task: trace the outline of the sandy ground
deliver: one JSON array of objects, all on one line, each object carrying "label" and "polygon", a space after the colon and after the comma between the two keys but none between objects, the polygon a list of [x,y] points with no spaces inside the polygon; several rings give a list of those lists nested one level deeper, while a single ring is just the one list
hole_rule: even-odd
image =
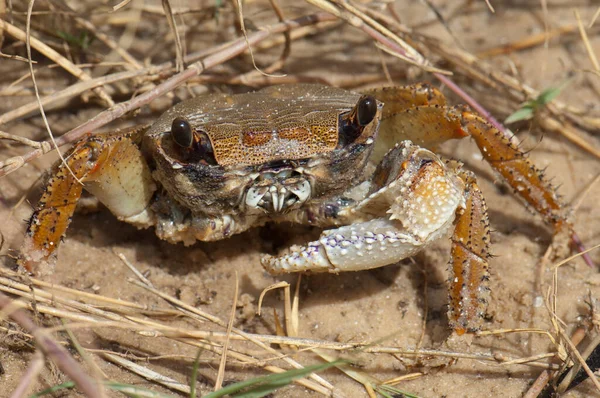
[{"label": "sandy ground", "polygon": [[[90,214],[77,214],[61,247],[58,266],[47,281],[83,291],[164,308],[168,305],[152,294],[127,282],[132,275],[115,253],[121,253],[149,278],[157,289],[225,320],[229,318],[237,274],[240,295],[234,325],[250,333],[275,334],[274,309],[282,315],[282,294],[268,293],[262,316],[255,316],[258,295],[268,286],[282,280],[295,284],[297,276],[273,277],[263,271],[259,261],[261,254],[316,238],[321,231],[303,226],[277,225],[260,228],[217,243],[199,243],[191,247],[170,244],[156,238],[152,230],[144,230],[119,222],[106,209]],[[413,349],[422,338],[421,347],[462,352],[527,357],[555,350],[545,334],[523,333],[475,337],[469,347],[466,339],[453,339],[448,347],[446,268],[449,256],[449,242],[439,242],[430,250],[404,262],[375,270],[339,275],[304,275],[300,287],[299,336],[339,342],[377,342],[382,345]],[[555,331],[543,299],[552,282],[553,262],[540,266],[553,232],[516,200],[481,160],[474,144],[467,140],[444,144],[441,153],[464,161],[478,176],[490,210],[494,258],[490,261],[492,297],[484,329],[533,328]],[[423,375],[397,385],[401,390],[423,397],[519,397],[542,370],[528,365],[502,366],[491,362],[463,359],[448,367],[431,367],[431,358],[410,359],[392,355],[345,352],[338,355],[356,362],[359,370],[382,381],[417,371]],[[599,117],[598,76],[573,72],[592,68],[579,36],[574,35],[551,41],[547,50],[541,46],[490,60],[505,72],[513,68],[524,82],[539,89],[555,86],[574,75],[559,99]],[[543,16],[539,2],[492,1],[498,13],[490,15],[482,1],[448,20],[448,25],[463,47],[475,53],[543,31]],[[365,71],[382,74],[379,55],[370,40],[347,26],[323,36],[296,43],[285,71],[290,74],[337,77]],[[555,134],[542,134],[534,125],[520,124],[517,130],[537,167],[546,168],[567,204],[579,200],[582,192],[600,172],[600,161]],[[187,382],[197,349],[165,339],[140,337],[128,331],[97,329],[74,331],[81,344],[89,348],[117,348],[132,355],[168,357],[139,362],[181,382]],[[590,315],[590,302],[600,298],[600,275],[577,258],[558,269],[557,312],[568,335]],[[3,254],[18,249],[31,208],[26,202],[14,207],[56,157],[49,155],[0,180],[0,230],[6,239]],[[0,339],[0,396],[8,396],[29,364],[33,351],[2,332]],[[586,194],[573,217],[575,228],[588,248],[600,242],[600,183]],[[397,2],[396,8],[405,22],[432,35],[449,36],[420,2]],[[335,369],[321,373],[346,397],[368,396],[361,385]],[[107,362],[96,360],[101,369],[111,379],[172,393]],[[90,109],[72,113],[56,112],[48,116],[56,131],[65,131],[98,112]],[[552,27],[576,23],[568,1],[549,2],[548,24]],[[431,77],[390,58],[385,58],[398,83],[426,80],[437,84]],[[31,137],[43,137],[41,121],[36,117],[2,127],[5,131]],[[509,111],[506,101],[475,86],[474,95],[503,119]],[[203,357],[217,360],[200,368],[199,388],[203,394],[211,390],[217,372],[218,357],[206,352]],[[229,383],[265,373],[254,366],[228,365],[224,379]],[[34,389],[59,384],[65,378],[48,364]],[[319,395],[294,384],[273,394],[278,397],[299,397]],[[588,380],[566,397],[600,396]],[[206,326],[184,319],[163,321],[181,328],[205,330]],[[591,2],[580,1],[577,5],[588,22],[595,9]],[[316,363],[316,355],[306,352],[293,355],[302,364]],[[23,150],[4,145],[0,147],[0,161]],[[55,325],[60,323],[55,317],[39,317],[39,324]],[[21,99],[10,98],[2,106],[5,110],[15,107]],[[12,268],[15,262],[5,255],[0,261],[3,267]],[[26,197],[34,203],[39,196],[39,185]],[[600,41],[596,35],[590,42],[600,55]],[[597,135],[587,135],[588,141],[600,148]],[[252,3],[250,15],[267,5]],[[471,82],[457,76],[457,82],[468,89]],[[600,265],[600,251],[590,255]]]}]

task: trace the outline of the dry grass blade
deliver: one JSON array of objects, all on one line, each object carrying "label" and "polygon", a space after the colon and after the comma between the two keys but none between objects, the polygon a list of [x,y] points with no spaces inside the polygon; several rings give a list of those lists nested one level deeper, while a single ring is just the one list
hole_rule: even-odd
[{"label": "dry grass blade", "polygon": [[[85,80],[90,80],[91,78],[86,72],[82,70],[53,49],[34,37],[30,36],[31,46],[69,72],[78,79]],[[0,28],[13,37],[18,40],[25,42],[28,40],[28,36],[24,31],[4,20],[0,19]],[[114,102],[108,94],[101,88],[100,87],[93,89],[104,102],[109,106],[113,106]]]},{"label": "dry grass blade", "polygon": [[593,50],[591,45],[586,31],[580,16],[579,12],[576,8],[574,11],[577,20],[580,33],[582,39],[591,62],[597,72],[600,72],[600,65]]},{"label": "dry grass blade", "polygon": [[184,54],[184,50],[180,35],[179,34],[172,9],[171,4],[169,0],[162,0],[162,4],[168,23],[170,29],[175,39],[176,49],[176,69],[179,73],[183,70],[184,66],[184,60],[183,62]]},{"label": "dry grass blade", "polygon": [[597,19],[600,15],[600,7],[598,7],[598,8],[591,19],[589,24],[588,27],[588,28],[592,28]]},{"label": "dry grass blade", "polygon": [[[90,131],[94,131],[100,127],[122,116],[126,113],[136,109],[150,102],[157,97],[170,91],[187,80],[200,74],[206,70],[222,63],[238,55],[247,49],[246,39],[237,39],[230,43],[219,51],[191,65],[185,70],[145,93],[126,102],[117,105],[97,115],[81,125],[71,130],[56,140],[58,146],[74,142]],[[253,45],[267,38],[272,34],[277,33],[307,25],[330,20],[329,16],[322,14],[313,14],[270,26],[249,35],[247,40],[249,45]],[[38,149],[23,156],[10,158],[0,163],[0,177],[13,172],[27,162],[44,154],[43,149]],[[0,20],[0,29],[4,22]]]},{"label": "dry grass blade", "polygon": [[[200,310],[153,288],[145,284],[140,283],[136,281],[130,281],[133,283],[141,287],[150,291],[169,302],[184,310],[190,314],[194,314],[210,321],[224,328],[227,328],[227,324],[217,317]],[[279,356],[279,352],[270,347],[266,344],[262,342],[260,338],[256,338],[252,335],[244,332],[236,328],[232,328],[232,331],[240,337],[253,343],[262,349],[272,354]],[[328,395],[334,387],[328,382],[319,376],[315,375],[309,376],[322,386],[317,386],[320,391],[325,391]],[[296,361],[287,357],[281,358],[290,365],[298,369],[303,367]],[[334,396],[338,396],[334,391]],[[234,338],[232,336],[227,338]]]},{"label": "dry grass blade", "polygon": [[[563,394],[572,386],[574,381],[582,369],[582,363],[576,362],[567,373],[563,379],[558,385],[556,389],[556,393]],[[584,351],[581,352],[581,356],[585,361],[586,365],[589,361],[590,357],[597,350],[600,343],[600,334],[596,334],[587,345]],[[571,338],[572,346],[577,348],[578,342],[574,338]],[[585,331],[579,329],[576,331],[581,331],[580,336],[581,334],[581,341],[585,335]],[[595,375],[597,371],[597,367],[593,369],[590,369]],[[590,376],[589,375],[586,370],[586,376]]]},{"label": "dry grass blade", "polygon": [[546,32],[537,33],[525,38],[496,47],[475,53],[478,58],[487,58],[533,48],[545,42],[545,41],[571,33],[576,32],[578,28],[577,25],[565,25]]},{"label": "dry grass blade", "polygon": [[[339,343],[297,338],[292,338],[280,336],[263,336],[246,334],[245,336],[230,335],[232,340],[256,340],[271,344],[275,343],[300,346],[317,347],[323,349],[346,350],[359,350],[364,352],[381,353],[393,353],[408,356],[422,355],[445,356],[452,358],[471,358],[479,361],[485,360],[497,363],[518,364],[526,364],[530,366],[537,366],[548,367],[548,365],[539,363],[540,359],[554,355],[553,353],[543,354],[529,358],[511,358],[505,357],[501,358],[497,355],[468,354],[457,352],[445,352],[437,350],[421,350],[417,352],[396,347],[389,347],[374,345]],[[91,311],[102,317],[106,317],[117,320],[119,322],[100,322],[89,317],[76,316],[66,311],[59,311],[39,303],[36,306],[38,311],[69,319],[79,319],[91,321],[80,325],[70,323],[67,328],[74,330],[80,327],[107,327],[112,328],[116,327],[135,330],[139,327],[134,324],[143,325],[140,331],[147,330],[143,335],[155,338],[160,335],[170,336],[175,339],[182,337],[206,338],[214,340],[218,337],[223,340],[229,339],[229,333],[207,332],[175,329],[166,327],[155,322],[149,322],[136,317],[123,318],[105,311],[101,312],[88,308],[85,304],[70,301],[60,297],[62,293],[58,291],[50,296],[54,302],[87,311]],[[46,293],[38,289],[35,296],[36,300],[42,300]],[[319,387],[305,380],[300,382],[314,389],[319,389]],[[277,367],[268,366],[264,369],[280,372]],[[242,359],[243,357],[234,352],[230,352],[232,357]],[[202,313],[205,318],[217,319],[207,314]],[[171,301],[178,305],[184,304],[171,298]],[[10,281],[0,280],[1,285],[6,285]],[[215,347],[203,345],[206,349],[211,350]],[[12,282],[13,286],[20,286],[18,283]],[[30,299],[34,299],[33,295],[29,294]],[[28,286],[21,286],[25,290]],[[222,356],[223,351],[219,350]],[[14,294],[18,292],[10,291]]]},{"label": "dry grass blade", "polygon": [[239,283],[238,274],[236,271],[235,276],[235,283],[234,296],[232,302],[232,306],[230,318],[228,324],[227,323],[226,338],[223,347],[223,351],[221,356],[221,360],[219,365],[219,369],[216,380],[215,385],[215,391],[221,389],[225,374],[225,368],[227,360],[227,356],[233,324],[235,319],[235,315],[237,306],[237,300],[239,292]]},{"label": "dry grass blade", "polygon": [[104,352],[99,355],[109,361],[123,367],[128,370],[152,382],[160,384],[170,389],[186,394],[190,394],[190,387],[186,385],[152,370],[128,360],[112,354]]},{"label": "dry grass blade", "polygon": [[3,315],[10,317],[29,333],[34,336],[39,347],[58,367],[62,371],[74,381],[77,385],[88,397],[95,398],[101,398],[105,396],[103,388],[94,380],[87,376],[81,367],[72,357],[67,350],[57,343],[44,329],[37,326],[21,309],[15,308],[12,301],[4,294],[0,292],[0,316]]},{"label": "dry grass blade", "polygon": [[[164,69],[160,67],[150,67],[133,71],[118,72],[113,74],[79,82],[61,90],[41,98],[41,103],[43,107],[68,99],[73,98],[83,93],[96,87],[99,87],[125,80],[138,78],[139,77],[155,75],[161,72]],[[39,104],[36,100],[32,102],[24,105],[0,115],[0,125],[10,122],[30,114],[39,108]]]},{"label": "dry grass blade", "polygon": [[495,10],[490,1],[491,0],[485,0],[485,2],[489,9],[492,13],[495,13]]}]

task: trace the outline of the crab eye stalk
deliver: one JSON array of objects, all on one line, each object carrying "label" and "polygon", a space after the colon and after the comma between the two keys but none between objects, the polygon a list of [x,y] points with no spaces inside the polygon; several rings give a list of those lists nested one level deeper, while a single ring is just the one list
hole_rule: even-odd
[{"label": "crab eye stalk", "polygon": [[191,147],[193,140],[193,134],[192,129],[189,123],[185,118],[181,117],[177,117],[172,121],[171,132],[172,137],[176,144],[182,147],[187,148]]},{"label": "crab eye stalk", "polygon": [[349,112],[340,116],[339,132],[340,134],[340,145],[343,146],[347,145],[355,141],[362,133],[365,127],[371,123],[377,115],[378,107],[375,97],[365,95],[360,97],[355,107]]},{"label": "crab eye stalk", "polygon": [[363,127],[367,125],[372,122],[376,115],[377,111],[377,102],[374,97],[370,96],[362,96],[359,100],[357,107],[357,116],[356,116],[358,124]]},{"label": "crab eye stalk", "polygon": [[199,158],[212,166],[217,164],[212,144],[206,133],[202,132],[196,136],[194,142],[194,151]]}]

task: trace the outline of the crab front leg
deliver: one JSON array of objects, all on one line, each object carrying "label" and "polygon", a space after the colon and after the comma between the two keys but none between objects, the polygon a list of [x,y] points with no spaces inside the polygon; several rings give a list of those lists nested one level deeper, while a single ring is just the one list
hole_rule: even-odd
[{"label": "crab front leg", "polygon": [[449,317],[451,326],[458,334],[480,330],[489,297],[488,275],[489,226],[485,202],[473,175],[460,169],[461,165],[453,161],[445,165],[431,152],[405,141],[387,154],[372,177],[369,195],[365,200],[341,210],[336,216],[341,221],[352,224],[323,232],[319,240],[302,247],[292,247],[289,252],[279,257],[265,256],[262,263],[270,273],[295,272],[299,271],[330,272],[355,271],[379,267],[395,263],[420,251],[430,243],[445,235],[456,220],[452,243],[449,290],[450,302]]},{"label": "crab front leg", "polygon": [[335,216],[337,222],[346,226],[324,231],[319,240],[302,247],[292,247],[289,253],[279,257],[265,256],[262,264],[272,273],[295,272],[300,271],[329,272],[356,271],[388,265],[415,254],[429,244],[445,234],[453,222],[456,210],[463,205],[464,182],[453,173],[431,152],[406,141],[390,150],[373,175],[370,188],[365,199],[341,209]]},{"label": "crab front leg", "polygon": [[83,189],[93,194],[119,218],[142,227],[152,225],[151,215],[147,208],[155,188],[148,166],[139,149],[139,144],[145,128],[138,127],[114,134],[93,136],[79,142],[66,154],[64,163],[60,161],[55,164],[37,208],[31,217],[18,261],[19,265],[31,272],[36,271],[39,265],[53,265],[56,256],[55,252],[68,227]]}]

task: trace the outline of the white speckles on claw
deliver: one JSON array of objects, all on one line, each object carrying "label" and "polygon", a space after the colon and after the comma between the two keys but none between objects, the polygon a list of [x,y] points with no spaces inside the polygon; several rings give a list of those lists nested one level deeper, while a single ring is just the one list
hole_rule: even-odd
[{"label": "white speckles on claw", "polygon": [[[272,273],[302,271],[325,272],[356,271],[388,265],[415,254],[427,245],[445,234],[454,221],[456,209],[464,205],[464,182],[456,176],[454,168],[448,168],[431,152],[405,142],[402,148],[402,157],[393,161],[402,163],[402,168],[391,172],[399,174],[384,186],[371,194],[350,212],[354,218],[360,217],[371,218],[374,213],[381,217],[323,232],[319,240],[301,248],[296,247],[278,258],[268,257],[263,260],[264,267]],[[386,210],[389,218],[384,217]]]},{"label": "white speckles on claw", "polygon": [[435,240],[445,233],[452,220],[437,231],[429,235],[426,239],[422,239],[405,230],[400,223],[386,219],[377,219],[351,226],[346,226],[333,230],[325,231],[319,240],[302,247],[294,246],[285,254],[279,257],[266,256],[262,262],[264,267],[270,272],[276,274],[286,272],[310,271],[317,272],[330,272],[355,271],[379,267],[385,265],[394,263],[404,258],[414,255],[429,243]]},{"label": "white speckles on claw", "polygon": [[455,210],[464,203],[463,192],[463,186],[459,179],[446,175],[431,175],[434,173],[426,172],[424,178],[421,178],[411,191],[406,196],[395,201],[390,210],[391,218],[399,220],[407,228],[415,232],[419,237],[424,238],[438,229],[454,216]]}]

